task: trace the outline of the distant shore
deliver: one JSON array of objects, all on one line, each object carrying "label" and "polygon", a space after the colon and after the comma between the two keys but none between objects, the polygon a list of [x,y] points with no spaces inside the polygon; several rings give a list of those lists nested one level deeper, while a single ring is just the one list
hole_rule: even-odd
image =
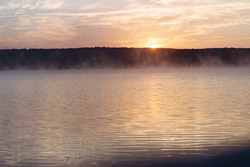
[{"label": "distant shore", "polygon": [[102,68],[125,68],[148,67],[225,67],[250,67],[250,48],[218,48],[196,49],[181,49],[159,48],[154,49],[150,48],[120,48],[98,47],[93,48],[53,49],[4,49],[0,50],[0,70],[13,70],[24,69],[28,70],[45,69],[79,69]]}]

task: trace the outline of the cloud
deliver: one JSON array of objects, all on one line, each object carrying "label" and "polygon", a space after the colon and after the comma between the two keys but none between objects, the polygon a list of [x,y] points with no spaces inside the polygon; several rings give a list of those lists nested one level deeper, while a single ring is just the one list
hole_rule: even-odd
[{"label": "cloud", "polygon": [[[87,46],[104,45],[115,46],[119,45],[126,46],[142,47],[156,39],[163,45],[167,47],[186,46],[193,47],[201,45],[199,41],[203,38],[203,45],[210,44],[212,40],[217,40],[233,38],[236,42],[241,40],[245,33],[248,38],[247,28],[250,28],[250,2],[246,1],[206,0],[197,1],[187,0],[129,0],[125,1],[117,0],[105,0],[101,1],[97,0],[92,1],[60,0],[49,1],[49,0],[13,0],[4,4],[0,4],[0,20],[3,26],[0,26],[0,34],[6,38],[0,38],[1,41],[6,40],[14,40],[28,43],[27,46],[31,43],[29,40],[37,43],[37,45],[47,47],[46,42],[51,41],[55,41],[64,46],[72,46],[89,45]],[[238,29],[233,28],[234,26],[239,27],[245,26],[240,35],[237,36]],[[222,33],[224,28],[228,33]]]},{"label": "cloud", "polygon": [[23,9],[28,10],[45,9],[50,9],[48,10],[57,9],[61,9],[63,7],[64,3],[62,0],[52,0],[54,1],[46,0],[11,0],[11,1],[7,3],[3,6],[0,7],[1,10],[1,7],[3,11],[3,9],[8,10],[14,10]]},{"label": "cloud", "polygon": [[11,18],[16,20],[16,23],[10,26],[0,27],[0,30],[2,30],[4,35],[0,37],[0,44],[5,45],[8,43],[13,46],[10,48],[17,47],[15,48],[30,47],[42,47],[51,45],[53,47],[67,46],[67,41],[72,38],[76,36],[74,28],[70,26],[70,20],[64,18],[56,17],[51,18],[50,16],[34,16],[30,17],[25,16],[27,17]]}]

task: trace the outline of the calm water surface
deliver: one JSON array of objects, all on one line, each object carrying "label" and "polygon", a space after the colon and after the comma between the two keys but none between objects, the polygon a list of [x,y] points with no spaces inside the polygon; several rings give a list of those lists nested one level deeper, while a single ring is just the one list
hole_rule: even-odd
[{"label": "calm water surface", "polygon": [[0,166],[99,166],[124,165],[135,162],[162,159],[169,161],[181,159],[203,159],[219,155],[224,152],[249,147],[250,135],[250,69],[198,69],[130,70],[94,70],[72,71],[0,71]]}]

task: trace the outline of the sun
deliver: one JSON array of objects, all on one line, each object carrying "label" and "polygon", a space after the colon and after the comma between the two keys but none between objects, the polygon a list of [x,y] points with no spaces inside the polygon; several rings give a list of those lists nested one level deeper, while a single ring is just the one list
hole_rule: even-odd
[{"label": "sun", "polygon": [[144,47],[149,48],[155,49],[156,48],[160,48],[164,47],[164,44],[163,39],[155,38],[149,38],[144,46]]},{"label": "sun", "polygon": [[150,44],[152,45],[148,45],[145,47],[155,49],[156,48],[160,48],[161,46],[157,44]]}]

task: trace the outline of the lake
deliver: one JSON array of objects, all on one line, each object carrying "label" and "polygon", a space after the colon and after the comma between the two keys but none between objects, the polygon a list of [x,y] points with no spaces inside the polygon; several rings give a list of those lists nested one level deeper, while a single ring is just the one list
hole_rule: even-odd
[{"label": "lake", "polygon": [[97,70],[7,71],[0,71],[0,166],[113,166],[127,166],[177,164],[182,165],[195,162],[201,162],[223,155],[249,149],[250,143],[250,68],[180,68],[167,69],[114,69]]}]

